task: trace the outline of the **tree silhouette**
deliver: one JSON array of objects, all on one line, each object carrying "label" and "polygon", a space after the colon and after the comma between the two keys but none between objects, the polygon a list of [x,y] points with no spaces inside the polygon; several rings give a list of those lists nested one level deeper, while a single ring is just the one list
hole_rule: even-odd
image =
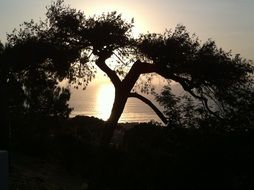
[{"label": "tree silhouette", "polygon": [[7,69],[5,65],[3,63],[3,58],[4,46],[0,41],[0,91],[2,98],[0,99],[0,103],[1,107],[0,110],[1,118],[0,137],[0,149],[3,150],[8,150],[9,143],[8,134],[9,136],[8,125],[9,120],[8,115],[8,108],[7,110],[8,105],[6,99],[5,99],[7,96],[7,86],[5,81],[7,73]]},{"label": "tree silhouette", "polygon": [[[18,35],[20,37],[15,39],[15,35],[8,35],[8,41],[4,47],[2,44],[1,59],[1,74],[2,78],[1,83],[1,88],[4,92],[3,98],[6,103],[5,111],[12,118],[17,116],[26,115],[32,118],[44,116],[54,116],[67,118],[71,110],[68,106],[67,102],[70,97],[69,89],[58,86],[58,81],[56,76],[55,78],[56,73],[52,69],[52,64],[48,57],[49,53],[55,53],[52,51],[62,51],[58,49],[52,49],[49,44],[38,40],[38,36],[32,36],[31,33],[32,29],[28,31],[20,31]],[[31,23],[24,23],[27,28],[31,26]]]},{"label": "tree silhouette", "polygon": [[[134,88],[141,75],[149,75],[149,77],[140,87],[141,91],[148,92],[154,90],[150,79],[155,75],[150,75],[155,73],[161,76],[169,82],[173,80],[181,85],[185,91],[193,97],[201,102],[208,113],[218,118],[222,118],[226,116],[224,110],[232,110],[230,96],[242,86],[248,83],[252,76],[253,70],[253,66],[251,62],[241,58],[238,54],[234,58],[230,52],[226,52],[216,46],[214,41],[210,40],[202,44],[195,35],[190,35],[184,26],[178,25],[174,31],[169,30],[162,34],[155,34],[151,33],[142,35],[137,39],[132,37],[133,20],[127,23],[120,15],[115,12],[87,18],[82,12],[63,5],[63,1],[59,0],[51,4],[47,9],[46,20],[37,24],[32,21],[24,23],[24,27],[8,36],[8,42],[13,46],[17,46],[25,41],[32,41],[30,52],[24,52],[29,55],[27,60],[21,61],[27,64],[26,67],[30,67],[30,59],[37,60],[41,63],[45,64],[50,73],[59,80],[68,79],[71,84],[86,86],[95,77],[95,65],[100,69],[109,77],[115,88],[115,98],[110,116],[108,120],[109,125],[113,129],[116,125],[123,111],[128,98],[137,98],[151,107],[165,124],[169,121],[158,108],[149,100]],[[113,66],[108,64],[108,61],[113,58],[118,62]]]}]

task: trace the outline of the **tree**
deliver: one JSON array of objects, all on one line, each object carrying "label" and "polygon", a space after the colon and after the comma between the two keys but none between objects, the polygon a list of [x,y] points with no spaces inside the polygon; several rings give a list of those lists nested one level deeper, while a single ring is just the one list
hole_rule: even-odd
[{"label": "tree", "polygon": [[[58,85],[58,79],[62,75],[53,71],[52,66],[52,62],[47,58],[51,53],[56,54],[60,51],[64,51],[59,47],[55,47],[55,49],[48,43],[39,40],[39,36],[32,35],[32,31],[36,29],[29,28],[33,22],[24,24],[25,28],[19,31],[17,37],[14,33],[9,35],[6,45],[1,45],[1,89],[4,98],[2,99],[6,102],[5,113],[8,113],[10,118],[14,118],[18,116],[27,116],[34,118],[44,116],[55,116],[65,118],[67,118],[72,110],[67,103],[70,97],[70,92],[68,88],[63,88]],[[59,75],[59,77],[55,77],[55,75]]]},{"label": "tree", "polygon": [[0,149],[3,150],[8,150],[9,146],[9,141],[8,134],[9,136],[8,126],[9,120],[7,108],[7,103],[5,98],[7,97],[7,87],[5,84],[6,68],[3,64],[2,60],[3,60],[4,45],[0,42],[0,91],[2,98],[0,99],[0,103],[1,107],[0,108],[1,119],[0,136]]},{"label": "tree", "polygon": [[[222,119],[225,115],[222,109],[231,109],[227,101],[225,90],[231,95],[237,86],[241,87],[250,81],[253,73],[253,67],[252,62],[243,59],[237,54],[234,58],[230,53],[217,48],[214,41],[209,40],[202,44],[195,35],[190,35],[184,26],[178,25],[174,31],[169,30],[162,34],[148,34],[142,35],[137,39],[132,37],[131,33],[134,21],[128,22],[122,19],[121,15],[115,12],[87,18],[82,12],[63,5],[63,1],[59,0],[48,7],[46,15],[47,19],[36,25],[33,21],[25,24],[26,27],[17,32],[9,35],[9,43],[13,45],[22,44],[24,40],[33,40],[33,54],[35,59],[39,59],[41,63],[48,63],[49,70],[60,80],[67,78],[71,84],[82,85],[86,86],[92,80],[95,75],[95,64],[109,77],[115,88],[115,98],[110,116],[108,120],[109,125],[113,129],[116,125],[123,111],[128,98],[137,98],[147,104],[154,110],[165,124],[169,121],[154,104],[134,88],[141,75],[147,75],[150,77],[140,87],[142,91],[148,92],[153,90],[151,79],[154,73],[161,76],[168,81],[172,80],[180,84],[187,93],[201,102],[208,113]],[[113,67],[108,65],[108,61],[112,58],[116,58],[117,64]]]},{"label": "tree", "polygon": [[[182,127],[200,126],[200,122],[211,121],[215,126],[232,130],[238,129],[245,130],[253,127],[253,101],[254,93],[253,62],[242,58],[238,54],[233,57],[230,52],[226,52],[216,47],[215,42],[210,40],[200,46],[196,39],[192,44],[191,39],[183,26],[180,26],[179,30],[175,36],[182,34],[178,38],[184,35],[190,39],[181,46],[182,49],[179,53],[179,57],[170,58],[170,55],[162,59],[164,52],[160,57],[157,53],[153,55],[156,50],[163,52],[166,45],[161,49],[161,42],[168,43],[161,37],[153,37],[152,49],[145,47],[152,56],[158,56],[158,58],[154,57],[154,59],[158,59],[158,63],[162,60],[162,64],[168,58],[168,68],[164,68],[165,76],[179,83],[190,96],[186,99],[186,95],[180,99],[171,94],[170,86],[165,86],[161,94],[157,94],[157,99],[164,107],[168,116],[173,112],[177,113],[177,120],[185,120],[185,124],[181,124]],[[201,106],[197,103],[193,103],[193,98],[199,100],[203,105]],[[192,112],[187,119],[183,114],[187,114],[188,109]],[[174,51],[176,47],[169,45],[170,52]],[[186,121],[193,123],[186,125]],[[194,45],[190,49],[188,45]]]}]

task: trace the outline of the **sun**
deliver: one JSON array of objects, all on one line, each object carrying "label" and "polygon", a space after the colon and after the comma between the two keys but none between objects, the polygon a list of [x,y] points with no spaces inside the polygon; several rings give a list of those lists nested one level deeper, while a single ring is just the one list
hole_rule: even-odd
[{"label": "sun", "polygon": [[100,86],[97,93],[96,106],[97,117],[103,119],[103,120],[107,120],[109,118],[111,111],[114,99],[115,94],[115,90],[112,84],[108,83],[101,85]]}]

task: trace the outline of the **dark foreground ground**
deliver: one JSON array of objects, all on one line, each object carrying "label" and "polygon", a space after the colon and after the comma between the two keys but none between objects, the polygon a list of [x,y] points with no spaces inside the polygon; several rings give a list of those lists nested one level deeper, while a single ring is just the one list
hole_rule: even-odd
[{"label": "dark foreground ground", "polygon": [[46,119],[40,120],[16,120],[11,123],[12,130],[10,156],[10,189],[15,190],[83,190],[87,189],[91,190],[140,189],[148,190],[171,189],[254,189],[254,131],[245,132],[239,131],[229,132],[213,128],[193,129],[179,129],[163,128],[158,125],[150,123],[122,125],[115,134],[110,146],[104,146],[99,143],[105,123],[95,118],[83,117],[77,117],[69,120]]}]

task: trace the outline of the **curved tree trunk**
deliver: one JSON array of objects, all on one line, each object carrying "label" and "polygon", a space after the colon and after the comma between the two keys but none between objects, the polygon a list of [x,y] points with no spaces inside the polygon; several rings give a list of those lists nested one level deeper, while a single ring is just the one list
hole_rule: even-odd
[{"label": "curved tree trunk", "polygon": [[124,109],[126,103],[128,98],[129,92],[125,92],[124,90],[118,89],[116,87],[115,92],[115,97],[113,105],[111,112],[111,114],[108,120],[108,122],[112,124],[112,125],[116,125],[118,122]]},{"label": "curved tree trunk", "polygon": [[106,123],[106,125],[104,129],[104,132],[103,137],[101,143],[103,146],[106,145],[110,144],[110,142],[112,138],[118,122],[122,114],[128,98],[128,92],[126,92],[120,88],[116,88],[115,91],[115,97],[113,105],[110,116]]},{"label": "curved tree trunk", "polygon": [[102,145],[106,145],[110,144],[111,139],[113,136],[114,131],[116,128],[121,115],[123,112],[128,98],[131,97],[135,97],[139,99],[145,103],[153,109],[157,115],[161,118],[164,123],[168,121],[166,119],[163,115],[155,105],[153,105],[151,101],[140,95],[135,93],[131,93],[131,91],[135,84],[141,74],[156,72],[157,71],[157,67],[153,64],[146,63],[139,61],[139,60],[135,62],[128,73],[122,81],[117,75],[116,72],[110,69],[105,62],[105,60],[109,57],[105,56],[100,56],[98,60],[96,61],[96,65],[104,72],[105,72],[110,79],[113,84],[115,88],[115,97],[113,105],[109,119],[107,120],[107,124],[104,131],[102,141]]}]

